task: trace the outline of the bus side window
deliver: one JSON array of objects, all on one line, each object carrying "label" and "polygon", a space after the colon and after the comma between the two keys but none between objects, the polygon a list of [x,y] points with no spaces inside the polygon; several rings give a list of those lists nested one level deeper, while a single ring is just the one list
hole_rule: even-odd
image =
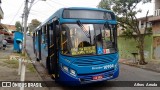
[{"label": "bus side window", "polygon": [[52,45],[54,44],[54,35],[53,31],[54,33],[52,23],[49,27],[49,36],[50,40],[49,44]]},{"label": "bus side window", "polygon": [[57,46],[59,46],[59,40],[58,42],[60,35],[59,25],[56,25],[56,34],[55,32],[56,36],[55,36],[57,40],[56,41]]},{"label": "bus side window", "polygon": [[45,40],[44,42],[44,27],[42,27],[42,29],[41,27],[42,32],[41,36],[42,34],[41,39],[41,44],[44,44]]},{"label": "bus side window", "polygon": [[48,30],[47,26],[43,26],[45,27],[42,27],[42,32],[41,41],[42,39],[41,44],[43,44],[45,46],[42,48],[47,49],[47,28]]}]

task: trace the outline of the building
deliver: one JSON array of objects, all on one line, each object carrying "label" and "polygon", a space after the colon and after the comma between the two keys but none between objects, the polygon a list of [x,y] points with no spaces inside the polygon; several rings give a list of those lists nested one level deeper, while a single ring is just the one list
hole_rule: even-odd
[{"label": "building", "polygon": [[149,18],[149,21],[152,22],[152,23],[153,27],[152,25],[153,33],[154,34],[160,34],[160,0],[155,0],[155,6],[154,13],[153,17]]},{"label": "building", "polygon": [[6,31],[10,34],[12,34],[15,30],[16,32],[16,28],[15,25],[12,25],[2,24],[3,27],[5,31]]},{"label": "building", "polygon": [[[144,34],[145,28],[147,24],[147,28],[152,28],[152,23],[147,21],[149,20],[148,19],[152,17],[153,16],[147,16],[147,20],[146,17],[144,17],[138,18],[139,26],[139,27],[141,34]],[[151,32],[146,32],[149,33]]]},{"label": "building", "polygon": [[[1,19],[3,19],[4,15],[3,11],[1,7],[1,2],[2,4],[1,0],[0,1],[0,32],[3,31],[4,28],[3,27],[1,24]],[[2,45],[1,41],[3,40],[4,35],[0,33],[0,48]]]},{"label": "building", "polygon": [[[152,43],[152,32],[151,27],[152,29],[152,23],[147,21],[149,20],[148,19],[153,16],[148,16],[146,20],[146,18],[145,15],[144,17],[138,18],[137,18],[139,30],[140,30],[141,34],[144,34],[144,32],[147,25],[147,30],[145,39],[144,40],[144,56],[146,60],[151,60],[152,58],[152,51],[151,49],[152,45],[151,41]],[[136,41],[132,38],[124,37],[123,35],[119,37],[118,38],[118,43],[120,56],[121,58],[132,59],[134,60],[134,57],[132,53],[139,53],[139,51],[137,47],[137,42],[134,42]],[[118,35],[124,34],[123,33],[123,31],[126,31],[122,28],[118,28],[119,32],[118,30]],[[133,33],[133,35],[138,35],[135,33]],[[136,58],[139,58],[139,54],[138,57]],[[124,30],[121,30],[122,29]]]},{"label": "building", "polygon": [[1,25],[1,19],[3,19],[4,15],[3,11],[1,7],[1,0],[0,1],[0,32],[3,28]]},{"label": "building", "polygon": [[[141,34],[144,34],[145,28],[147,23],[147,28],[152,28],[152,23],[147,21],[149,20],[148,19],[152,17],[153,16],[148,16],[146,21],[146,17],[142,17],[137,19],[139,24],[139,27]],[[117,34],[118,36],[122,35],[125,30],[124,31],[122,27],[118,27],[118,29],[116,30],[118,30]],[[137,35],[135,33],[132,34]],[[149,33],[151,32],[146,32]]]},{"label": "building", "polygon": [[[152,39],[151,54],[152,59],[160,60],[160,54],[159,56],[160,52],[160,0],[153,0],[154,4],[154,10],[153,14],[154,12],[153,16],[149,16],[147,20],[148,23],[147,24],[148,29],[150,26],[152,29],[152,34],[153,32]],[[144,17],[142,18],[140,18],[138,19],[139,23],[139,28],[141,29],[141,33],[145,32],[144,31],[144,29],[146,25],[146,18]]]},{"label": "building", "polygon": [[3,11],[1,7],[1,0],[0,1],[0,22],[1,24],[1,19],[3,19],[4,15]]},{"label": "building", "polygon": [[[144,33],[144,29],[145,29],[147,23],[147,28],[151,30],[152,33],[148,32],[146,33],[149,34],[147,33],[151,33],[145,37],[144,50],[144,54],[146,59],[149,60],[160,60],[160,0],[154,0],[154,14],[152,16],[148,16],[146,20],[145,14],[144,17],[140,18],[138,18],[139,26],[139,28],[142,35]],[[128,59],[132,57],[133,56],[129,56],[131,55],[127,53],[136,52],[136,49],[135,51],[131,49],[129,49],[131,48],[127,45],[130,44],[134,47],[135,47],[134,42],[133,40],[129,39],[131,41],[127,41],[127,43],[125,43],[126,41],[120,38],[119,46],[120,46],[119,48],[120,56],[124,58],[128,58]],[[118,30],[118,35],[121,35],[123,32],[121,27],[119,27]],[[124,45],[127,44],[126,46]]]},{"label": "building", "polygon": [[151,17],[150,17],[148,21],[152,23],[152,27],[153,37],[152,41],[153,39],[153,43],[152,47],[153,49],[152,50],[152,54],[153,58],[152,56],[153,59],[160,60],[160,0],[154,0],[154,15]]}]

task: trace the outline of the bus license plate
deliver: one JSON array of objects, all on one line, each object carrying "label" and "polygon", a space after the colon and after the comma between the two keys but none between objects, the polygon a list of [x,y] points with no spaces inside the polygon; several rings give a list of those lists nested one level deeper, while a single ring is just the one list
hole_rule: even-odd
[{"label": "bus license plate", "polygon": [[93,76],[92,79],[95,80],[99,80],[103,79],[103,75],[98,75],[100,76]]}]

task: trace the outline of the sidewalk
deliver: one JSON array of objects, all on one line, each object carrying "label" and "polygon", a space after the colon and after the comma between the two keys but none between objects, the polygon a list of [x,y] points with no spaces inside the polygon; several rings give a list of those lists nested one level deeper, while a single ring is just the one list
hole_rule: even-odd
[{"label": "sidewalk", "polygon": [[[13,50],[13,46],[14,45],[11,44],[7,45],[7,46],[6,50],[0,49],[0,81],[20,81],[20,75],[18,75],[18,66],[19,68],[18,64],[19,66],[18,60],[12,59],[10,59],[11,54],[12,56],[17,55],[21,55],[18,53],[14,53]],[[34,67],[32,64],[33,63],[26,63],[25,81],[42,81],[42,80],[39,76]],[[37,88],[31,87],[33,88],[26,88],[23,90],[49,90],[46,87],[40,88],[41,87]],[[19,87],[15,88],[4,88],[0,87],[0,90],[19,90]],[[27,56],[26,59],[27,60],[29,60]]]},{"label": "sidewalk", "polygon": [[7,46],[5,50],[3,50],[2,46],[0,49],[0,59],[2,59],[8,57],[12,52],[13,54],[13,45],[11,44],[7,44]]},{"label": "sidewalk", "polygon": [[144,69],[153,71],[158,72],[160,73],[160,60],[152,60],[146,61],[149,63],[145,65],[140,65],[133,63],[133,60],[124,59],[120,59],[119,61],[120,63],[128,65],[133,66]]}]

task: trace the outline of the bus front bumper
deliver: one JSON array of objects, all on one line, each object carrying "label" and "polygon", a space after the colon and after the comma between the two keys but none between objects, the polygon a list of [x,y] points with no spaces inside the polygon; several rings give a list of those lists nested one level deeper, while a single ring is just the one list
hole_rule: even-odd
[{"label": "bus front bumper", "polygon": [[[115,69],[107,70],[107,71],[94,74],[89,74],[81,75],[73,76],[61,69],[59,73],[59,81],[64,84],[67,85],[79,85],[84,84],[97,82],[104,81],[112,79],[117,78],[119,74],[119,65],[118,67],[115,71]],[[96,78],[98,79],[94,79],[94,77]],[[102,77],[100,78],[97,77]]]}]

